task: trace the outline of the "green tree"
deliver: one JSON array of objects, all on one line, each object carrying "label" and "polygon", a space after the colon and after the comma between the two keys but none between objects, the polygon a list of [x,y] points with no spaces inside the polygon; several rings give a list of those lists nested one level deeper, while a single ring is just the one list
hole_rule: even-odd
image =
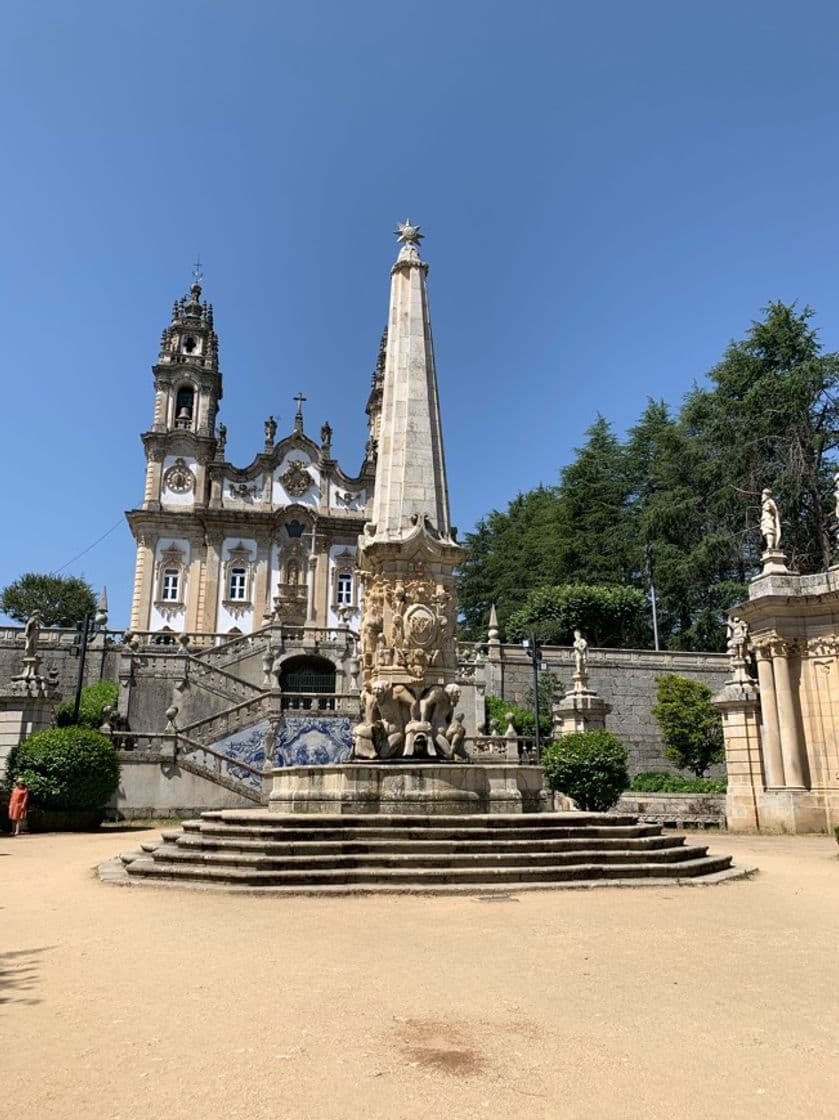
[{"label": "green tree", "polygon": [[712,691],[707,685],[672,674],[657,677],[657,702],[652,709],[652,714],[660,729],[665,743],[665,756],[681,768],[690,770],[698,777],[702,777],[710,765],[724,759],[724,748],[721,718],[710,702]]},{"label": "green tree", "polygon": [[734,559],[732,579],[744,579],[757,565],[761,548],[758,527],[761,489],[772,487],[782,518],[782,546],[793,566],[804,573],[824,569],[831,563],[829,483],[839,445],[839,353],[824,353],[810,321],[814,311],[774,301],[764,309],[764,319],[753,323],[745,338],[730,344],[721,362],[710,371],[711,388],[692,391],[681,414],[705,467],[697,482],[707,488],[714,525],[729,538]]},{"label": "green tree", "polygon": [[703,462],[699,447],[680,420],[673,418],[664,402],[650,400],[638,423],[630,430],[627,451],[628,471],[632,481],[631,504],[635,537],[646,576],[652,575],[657,592],[659,631],[664,648],[723,649],[725,638],[725,611],[744,596],[745,586],[738,576],[736,544],[728,533],[716,523],[711,503],[718,484],[707,477],[710,465]]},{"label": "green tree", "polygon": [[529,590],[560,578],[559,546],[562,534],[557,489],[541,486],[525,494],[519,494],[504,512],[494,510],[478,523],[474,532],[465,536],[468,555],[460,570],[458,591],[464,635],[473,640],[485,639],[491,605],[497,603],[499,623],[503,629],[511,612],[523,603]]},{"label": "green tree", "polygon": [[576,582],[594,584],[631,584],[637,575],[637,551],[628,504],[630,489],[625,450],[604,418],[600,415],[586,433],[586,443],[576,450],[576,458],[560,472],[558,524],[561,531],[557,543],[559,567],[563,577],[552,582]]},{"label": "green tree", "polygon": [[90,585],[83,578],[28,572],[0,591],[0,610],[19,622],[24,622],[36,610],[40,611],[44,626],[73,627],[82,620],[85,614],[95,612],[96,598]]},{"label": "green tree", "polygon": [[539,638],[552,644],[570,644],[573,640],[573,630],[580,629],[594,646],[623,646],[646,642],[646,625],[647,601],[643,592],[634,587],[580,584],[542,586],[528,595],[523,605],[510,616],[507,629],[510,641],[526,637],[532,632]]}]

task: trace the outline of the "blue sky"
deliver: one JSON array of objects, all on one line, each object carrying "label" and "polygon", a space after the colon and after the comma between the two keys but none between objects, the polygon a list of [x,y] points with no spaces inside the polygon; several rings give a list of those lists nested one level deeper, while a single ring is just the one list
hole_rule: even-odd
[{"label": "blue sky", "polygon": [[[261,448],[264,417],[276,414],[281,435],[291,429],[294,393],[305,392],[308,431],[332,421],[336,456],[350,473],[359,469],[365,435],[364,407],[387,304],[395,222],[408,216],[424,227],[453,513],[461,532],[539,481],[553,482],[599,410],[621,431],[636,420],[649,395],[677,403],[771,298],[812,304],[825,346],[839,350],[839,144],[839,69],[835,61],[839,8],[822,2],[586,3],[539,2],[313,3],[27,3],[4,6],[0,28],[0,202],[4,231],[0,262],[0,330],[3,374],[0,586],[27,570],[63,569],[109,587],[113,625],[127,622],[135,549],[121,514],[141,499],[144,462],[139,438],[152,416],[152,365],[173,299],[185,293],[199,252],[220,338],[229,459],[243,465]],[[116,524],[104,541],[63,567]]]}]

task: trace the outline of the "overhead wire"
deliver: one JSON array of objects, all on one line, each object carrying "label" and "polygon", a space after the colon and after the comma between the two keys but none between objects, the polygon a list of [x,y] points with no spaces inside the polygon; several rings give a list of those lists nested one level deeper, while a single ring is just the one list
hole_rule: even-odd
[{"label": "overhead wire", "polygon": [[125,522],[122,514],[117,522],[103,534],[78,554],[62,566],[56,570],[55,574],[59,574],[84,556],[105,539],[122,524]]}]

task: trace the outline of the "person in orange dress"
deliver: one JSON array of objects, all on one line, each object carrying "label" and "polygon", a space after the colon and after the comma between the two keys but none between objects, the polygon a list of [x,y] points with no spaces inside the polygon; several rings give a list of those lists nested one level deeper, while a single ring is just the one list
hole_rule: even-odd
[{"label": "person in orange dress", "polygon": [[20,832],[21,822],[26,816],[29,794],[29,790],[22,779],[18,779],[12,791],[9,802],[8,815],[13,826],[12,835],[17,836]]}]

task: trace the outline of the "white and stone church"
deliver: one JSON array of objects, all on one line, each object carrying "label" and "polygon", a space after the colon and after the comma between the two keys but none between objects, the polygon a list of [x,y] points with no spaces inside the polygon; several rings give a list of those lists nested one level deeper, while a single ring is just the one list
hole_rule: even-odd
[{"label": "white and stone church", "polygon": [[170,324],[164,329],[154,375],[154,410],[151,426],[142,436],[147,462],[143,504],[126,515],[138,546],[130,624],[132,632],[213,634],[221,637],[254,632],[272,620],[295,626],[333,627],[358,621],[360,603],[356,566],[357,541],[371,508],[388,331],[384,333],[368,402],[369,437],[360,472],[348,475],[332,456],[330,424],[323,422],[317,442],[304,431],[303,395],[298,393],[294,429],[277,440],[277,424],[271,416],[265,422],[265,440],[248,465],[237,466],[225,459],[227,429],[218,419],[223,383],[212,305],[203,300],[198,276],[187,295],[174,303]]}]

